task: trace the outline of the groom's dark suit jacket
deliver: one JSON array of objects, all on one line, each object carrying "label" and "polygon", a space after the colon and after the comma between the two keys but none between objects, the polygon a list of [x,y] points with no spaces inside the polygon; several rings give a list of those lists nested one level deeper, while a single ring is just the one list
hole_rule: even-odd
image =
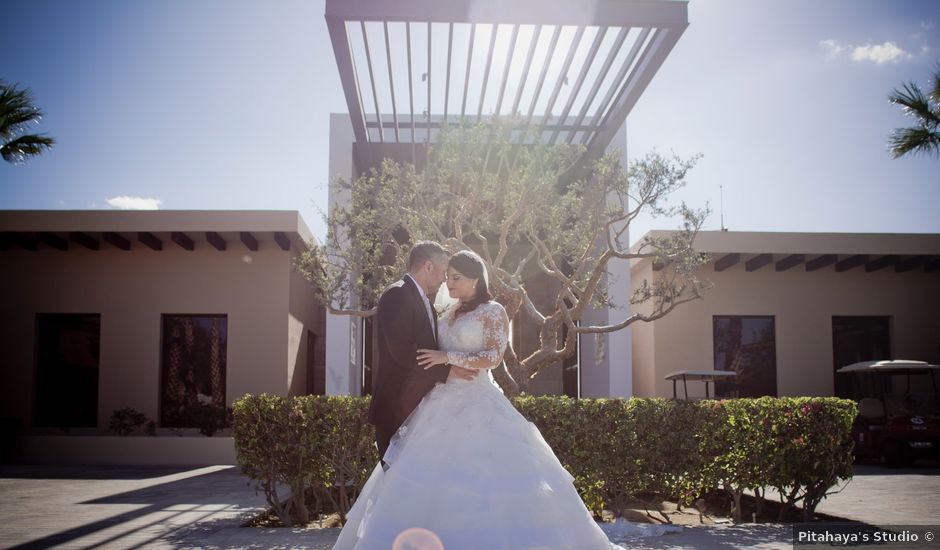
[{"label": "groom's dark suit jacket", "polygon": [[380,457],[384,454],[391,437],[428,392],[439,382],[446,382],[450,367],[446,365],[438,365],[426,370],[417,363],[417,349],[437,349],[436,327],[432,328],[421,294],[416,284],[409,275],[384,290],[378,302],[375,324],[378,342],[377,363],[374,367],[372,397],[368,415],[368,421],[376,426],[376,439]]}]

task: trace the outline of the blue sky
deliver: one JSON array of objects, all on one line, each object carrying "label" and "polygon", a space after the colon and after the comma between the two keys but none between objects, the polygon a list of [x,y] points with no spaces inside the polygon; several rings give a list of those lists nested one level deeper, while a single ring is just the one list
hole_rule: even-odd
[{"label": "blue sky", "polygon": [[[0,209],[112,209],[152,203],[163,209],[298,209],[316,235],[324,236],[318,208],[325,208],[327,195],[329,113],[347,111],[324,19],[323,1],[82,1],[7,2],[0,47],[5,52],[0,77],[30,87],[45,116],[35,131],[48,133],[59,141],[55,149],[19,167],[0,162]],[[690,1],[690,25],[628,118],[628,155],[636,158],[655,148],[661,152],[703,156],[674,200],[714,209],[704,229],[719,229],[719,185],[724,187],[724,225],[732,230],[842,232],[940,232],[940,160],[928,157],[890,158],[885,145],[889,131],[908,122],[886,99],[892,88],[912,79],[925,87],[932,67],[940,58],[940,1]],[[643,218],[630,229],[633,241],[650,229],[675,228],[677,220]]]}]

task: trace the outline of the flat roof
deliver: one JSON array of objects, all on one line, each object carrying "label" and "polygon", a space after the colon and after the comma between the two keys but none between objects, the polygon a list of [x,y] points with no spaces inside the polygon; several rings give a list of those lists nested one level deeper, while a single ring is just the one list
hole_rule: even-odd
[{"label": "flat roof", "polygon": [[292,210],[0,210],[0,249],[21,248],[36,250],[45,246],[66,250],[70,243],[97,250],[103,241],[128,251],[135,240],[153,249],[161,249],[163,241],[171,241],[188,250],[194,249],[197,242],[207,243],[220,251],[230,242],[242,242],[248,249],[257,250],[260,243],[275,242],[282,250],[305,249],[317,241],[298,211]]},{"label": "flat roof", "polygon": [[[892,267],[899,272],[921,269],[930,272],[940,270],[940,233],[851,233],[821,232],[766,232],[710,230],[697,232],[693,247],[698,251],[711,254],[715,270],[722,271],[744,261],[746,271],[755,271],[771,263],[778,272],[801,266],[808,272],[834,265],[837,272],[864,266],[866,272]],[[678,230],[651,230],[633,243],[629,250],[636,254],[647,237],[666,238],[678,234]],[[633,269],[652,259],[638,258],[631,260]],[[654,271],[663,268],[654,263]]]}]

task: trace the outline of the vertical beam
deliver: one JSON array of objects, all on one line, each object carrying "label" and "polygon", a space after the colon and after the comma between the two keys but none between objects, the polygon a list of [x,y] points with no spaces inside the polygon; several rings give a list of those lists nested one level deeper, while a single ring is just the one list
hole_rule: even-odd
[{"label": "vertical beam", "polygon": [[570,47],[558,76],[556,83],[547,105],[541,126],[540,125],[538,140],[542,142],[542,135],[551,117],[551,113],[562,86],[567,80],[567,73],[573,60],[574,55],[579,46],[584,33],[585,27],[579,26]]},{"label": "vertical beam", "polygon": [[480,91],[480,97],[477,116],[477,122],[480,121],[482,114],[482,109],[485,97],[488,80],[492,64],[493,52],[498,29],[498,24],[493,24],[488,48],[482,87]]},{"label": "vertical beam", "polygon": [[[648,28],[643,28],[634,42],[628,55],[611,84],[611,85],[597,109],[593,118],[595,127],[600,128],[602,115],[608,111],[608,107],[614,99],[616,93],[624,85],[625,79],[629,78],[628,72],[640,50],[652,30]],[[587,143],[595,134],[586,132],[581,140],[581,144]]]},{"label": "vertical beam", "polygon": [[432,75],[431,71],[432,61],[432,25],[428,21],[427,28],[428,56],[427,71],[427,110],[426,114],[427,132],[426,141],[430,143],[431,121],[431,87]]},{"label": "vertical beam", "polygon": [[374,101],[375,109],[378,125],[378,129],[380,141],[384,143],[384,132],[381,114],[379,109],[373,69],[371,61],[371,56],[364,21],[360,21],[364,47],[366,57],[371,88]]},{"label": "vertical beam", "polygon": [[540,71],[540,75],[537,84],[526,118],[525,127],[529,127],[536,105],[539,96],[550,64],[559,38],[561,26],[556,26],[551,39],[548,51],[545,57],[545,61]]},{"label": "vertical beam", "polygon": [[507,54],[505,64],[498,95],[495,111],[495,115],[499,116],[504,95],[506,85],[513,55],[517,39],[518,32],[520,25],[513,25],[513,29]]},{"label": "vertical beam", "polygon": [[[394,87],[391,55],[387,22],[383,20],[383,28],[385,45],[387,57],[387,66],[389,78],[389,84],[394,126],[394,133],[396,142],[400,142],[400,136]],[[382,123],[380,118],[379,122],[381,127]]]},{"label": "vertical beam", "polygon": [[510,114],[510,116],[515,116],[517,113],[522,93],[528,80],[527,77],[530,70],[534,52],[540,37],[542,26],[537,26],[530,43],[528,51],[521,75],[520,80]]},{"label": "vertical beam", "polygon": [[453,24],[451,21],[448,28],[448,44],[446,69],[445,92],[443,116],[443,124],[447,125],[448,113],[449,89],[451,70],[452,51],[453,33]]},{"label": "vertical beam", "polygon": [[601,155],[628,114],[648,85],[657,71],[674,47],[685,28],[661,28],[657,29],[649,45],[645,48],[621,93],[618,99],[605,117],[601,128],[591,141],[586,152],[586,158],[595,158]]},{"label": "vertical beam", "polygon": [[[555,129],[549,141],[553,145],[560,132],[562,126],[566,120],[588,71],[589,70],[608,29],[607,27],[601,27],[598,31],[594,39],[588,52],[580,72],[574,82],[568,99],[559,119]],[[573,134],[575,130],[570,130],[569,135]]]},{"label": "vertical beam", "polygon": [[[411,127],[411,138],[412,146],[415,142],[415,120],[414,111],[413,88],[413,79],[412,64],[411,45],[410,22],[406,22],[406,32],[408,72],[409,107]],[[414,147],[412,147],[413,153],[414,156]],[[414,157],[411,162],[414,163]]]},{"label": "vertical beam", "polygon": [[471,26],[468,47],[467,62],[461,108],[460,118],[463,120],[465,116],[466,100],[467,100],[469,80],[472,62],[472,57],[475,35],[476,24],[474,22]]},{"label": "vertical beam", "polygon": [[326,20],[334,54],[339,70],[342,85],[350,115],[356,140],[363,143],[368,141],[366,126],[361,101],[361,93],[357,91],[358,86],[352,57],[350,44],[345,21],[341,18],[327,15]]},{"label": "vertical beam", "polygon": [[[575,127],[580,126],[583,122],[595,97],[607,75],[629,32],[629,27],[623,27],[619,32],[603,65],[602,66],[574,124]],[[571,131],[565,140],[569,145],[573,141],[576,131]]]}]

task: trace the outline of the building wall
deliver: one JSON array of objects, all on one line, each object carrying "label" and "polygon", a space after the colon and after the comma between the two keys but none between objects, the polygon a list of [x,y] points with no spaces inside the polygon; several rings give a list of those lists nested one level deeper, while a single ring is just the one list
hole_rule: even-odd
[{"label": "building wall", "polygon": [[[289,297],[287,371],[287,381],[290,395],[306,395],[308,390],[307,369],[309,354],[314,353],[313,362],[321,369],[325,364],[326,328],[325,311],[315,299],[309,283],[297,270],[291,269],[289,275]],[[308,330],[316,336],[315,350],[308,349]]]},{"label": "building wall", "polygon": [[0,416],[22,418],[26,427],[31,423],[35,358],[35,313],[100,313],[101,320],[97,433],[108,433],[108,418],[115,409],[132,406],[156,420],[160,398],[161,314],[227,314],[228,320],[226,382],[226,403],[246,393],[286,393],[289,387],[288,326],[289,273],[288,252],[266,247],[254,253],[235,246],[226,251],[207,250],[185,251],[168,242],[160,252],[137,245],[131,252],[105,248],[97,252],[74,246],[68,251],[44,249],[34,252],[12,249],[0,252],[0,283],[5,288],[0,316],[0,393]]},{"label": "building wall", "polygon": [[[627,397],[633,394],[631,335],[629,330],[621,330],[610,334],[590,335],[581,338],[580,369],[581,395],[585,397]],[[327,350],[327,394],[360,395],[362,382],[360,326],[358,318],[328,314],[326,322],[329,339]],[[330,210],[337,205],[347,205],[350,197],[333,183],[336,177],[349,179],[356,176],[353,145],[354,137],[349,115],[333,113],[330,119]],[[629,299],[632,293],[629,261],[612,261],[608,267],[612,277],[607,282],[609,291],[618,308],[610,310],[589,309],[584,316],[583,323],[597,325],[619,322],[631,314]],[[543,368],[530,384],[529,390],[534,394],[563,394],[561,362]],[[607,151],[619,150],[623,164],[627,163],[626,124],[619,128]],[[523,348],[531,348],[532,334],[523,334]],[[630,234],[627,229],[622,236],[623,249],[629,248]],[[402,145],[403,149],[389,146],[389,151],[411,149]],[[374,162],[373,157],[362,162]]]},{"label": "building wall", "polygon": [[[358,352],[362,345],[357,339],[359,324],[358,318],[340,315],[326,314],[326,330],[329,335],[326,352],[326,392],[331,395],[359,395],[361,386],[361,373]],[[331,213],[337,204],[343,205],[349,202],[349,194],[339,189],[335,184],[335,178],[350,179],[354,177],[353,146],[354,134],[349,115],[332,113],[330,117],[329,200]]]},{"label": "building wall", "polygon": [[[860,267],[839,273],[831,266],[809,273],[801,266],[777,273],[771,265],[750,273],[746,272],[743,257],[741,262],[723,272],[715,272],[711,264],[700,275],[716,284],[702,299],[681,305],[648,328],[634,327],[634,355],[639,371],[635,377],[638,396],[672,396],[672,384],[662,379],[666,374],[679,370],[713,368],[712,315],[772,315],[775,319],[777,390],[779,396],[826,396],[834,393],[833,368],[832,316],[891,316],[891,359],[912,359],[940,363],[940,276],[920,271],[896,273],[890,268],[867,273]],[[688,384],[690,396],[704,396],[704,384],[696,382]],[[638,285],[649,271],[634,272],[634,285]]]},{"label": "building wall", "polygon": [[[655,338],[654,323],[641,321],[636,321],[625,330],[630,331],[632,338],[632,376],[634,395],[641,396],[651,396],[656,395],[655,386],[656,386],[654,365],[655,357]],[[643,280],[653,281],[653,274],[651,262],[639,262],[633,269],[632,275],[634,288],[641,285]],[[649,302],[633,305],[633,312],[645,315],[651,315],[653,305]]]}]

